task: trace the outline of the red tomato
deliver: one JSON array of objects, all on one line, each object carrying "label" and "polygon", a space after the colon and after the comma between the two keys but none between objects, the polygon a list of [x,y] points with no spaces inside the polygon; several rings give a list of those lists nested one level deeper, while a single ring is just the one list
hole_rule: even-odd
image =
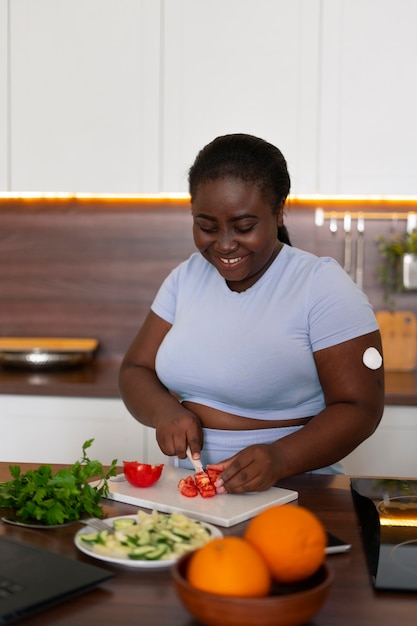
[{"label": "red tomato", "polygon": [[203,471],[194,474],[194,479],[197,486],[199,492],[201,496],[205,498],[212,497],[216,494],[216,490],[214,486],[211,482],[209,477],[207,473]]},{"label": "red tomato", "polygon": [[206,467],[206,472],[212,484],[214,484],[218,477],[220,476],[221,472],[220,470],[212,468],[209,466]]},{"label": "red tomato", "polygon": [[135,461],[129,462],[123,461],[124,473],[126,480],[132,485],[138,487],[147,487],[152,485],[158,481],[161,475],[164,465],[165,464],[155,465],[140,463]]},{"label": "red tomato", "polygon": [[197,487],[194,482],[192,476],[187,476],[186,478],[180,479],[178,485],[181,495],[188,497],[195,497],[198,495],[198,491]]}]

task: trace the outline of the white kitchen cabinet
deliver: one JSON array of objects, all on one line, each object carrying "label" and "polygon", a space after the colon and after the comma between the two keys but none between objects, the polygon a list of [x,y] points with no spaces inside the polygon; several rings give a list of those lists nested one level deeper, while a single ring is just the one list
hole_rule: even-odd
[{"label": "white kitchen cabinet", "polygon": [[379,426],[373,435],[365,441],[355,450],[342,461],[347,474],[389,477],[417,477],[417,456],[416,452],[417,438],[417,407],[411,406],[386,406],[383,417]]},{"label": "white kitchen cabinet", "polygon": [[0,0],[0,189],[6,190],[8,186],[8,159],[9,155],[8,150],[9,146],[8,123],[8,26],[7,0]]},{"label": "white kitchen cabinet", "polygon": [[10,37],[10,98],[11,104],[10,127],[11,147],[10,160],[12,191],[119,192],[158,191],[159,107],[159,44],[160,3],[152,0],[37,0],[15,0],[9,3]]},{"label": "white kitchen cabinet", "polygon": [[135,460],[152,463],[162,463],[165,458],[158,448],[155,438],[155,431],[138,423],[128,412],[121,400],[117,399],[0,395],[0,420],[2,436],[0,440],[0,457],[2,461],[9,462],[61,463],[70,464],[80,457],[83,443],[92,437],[94,441],[88,452],[89,457],[108,465],[115,457],[121,464],[123,460]]},{"label": "white kitchen cabinet", "polygon": [[[94,439],[88,455],[107,465],[116,457],[120,463],[124,460],[136,460],[157,464],[170,461],[161,452],[156,442],[154,429],[140,424],[129,414],[121,399],[97,398],[78,398],[43,396],[0,395],[0,423],[2,435],[0,439],[0,457],[2,461],[17,463],[29,462],[42,463],[72,463],[80,457],[82,444],[88,439]],[[417,477],[416,443],[417,439],[417,407],[387,406],[380,424],[376,432],[342,461],[347,474],[392,477]]]},{"label": "white kitchen cabinet", "polygon": [[232,132],[248,132],[264,137],[281,148],[288,161],[294,193],[401,195],[415,195],[417,83],[414,79],[417,42],[414,32],[417,15],[416,0],[195,0],[12,0],[0,0],[0,190],[17,191],[120,193],[182,192],[187,190],[187,172],[199,149],[217,135]]},{"label": "white kitchen cabinet", "polygon": [[280,147],[288,161],[294,188],[306,192],[315,192],[317,132],[319,30],[320,2],[311,0],[215,0],[208,2],[189,0],[175,0],[165,3],[163,63],[164,72],[163,125],[164,148],[162,156],[162,189],[186,191],[188,170],[198,151],[218,135],[237,132],[248,132],[264,138]]},{"label": "white kitchen cabinet", "polygon": [[417,3],[413,0],[323,0],[322,28],[321,93],[320,99],[319,192],[330,194],[416,195],[416,159],[417,127],[415,120],[417,105],[417,83],[415,79],[415,61],[417,53],[417,40],[415,36],[415,26],[417,22]]}]

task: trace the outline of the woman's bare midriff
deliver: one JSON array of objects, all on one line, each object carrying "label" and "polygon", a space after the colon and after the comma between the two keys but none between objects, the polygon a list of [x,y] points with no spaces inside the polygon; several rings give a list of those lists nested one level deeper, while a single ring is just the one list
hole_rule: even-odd
[{"label": "woman's bare midriff", "polygon": [[182,405],[200,418],[203,427],[221,430],[249,430],[298,426],[306,424],[312,418],[308,417],[295,419],[283,420],[268,420],[249,418],[224,412],[204,405],[192,402],[184,401]]}]

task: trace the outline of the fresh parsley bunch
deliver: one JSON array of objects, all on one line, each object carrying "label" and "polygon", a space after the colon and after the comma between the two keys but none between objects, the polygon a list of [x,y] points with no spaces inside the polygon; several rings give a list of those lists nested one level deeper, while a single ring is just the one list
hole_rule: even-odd
[{"label": "fresh parsley bunch", "polygon": [[[107,479],[116,474],[117,459],[113,460],[107,473],[99,461],[91,460],[87,457],[86,450],[92,445],[94,438],[84,442],[82,449],[83,454],[81,460],[77,461],[70,467],[61,469],[53,474],[51,465],[43,465],[35,470],[30,470],[22,474],[20,466],[9,466],[13,480],[0,484],[0,507],[13,508],[17,518],[22,521],[36,520],[47,525],[58,525],[70,521],[78,520],[83,517],[102,517],[102,511],[100,504],[101,498],[107,496],[109,492]],[[88,481],[94,478],[101,480],[97,487],[90,485]]]}]

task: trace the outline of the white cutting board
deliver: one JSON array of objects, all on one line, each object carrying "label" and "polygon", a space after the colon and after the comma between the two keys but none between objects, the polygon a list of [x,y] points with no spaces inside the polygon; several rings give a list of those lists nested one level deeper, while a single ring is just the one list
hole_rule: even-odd
[{"label": "white cutting board", "polygon": [[284,504],[296,500],[299,492],[281,488],[273,487],[266,491],[241,494],[220,494],[213,497],[204,499],[199,495],[193,498],[189,498],[180,494],[178,483],[180,479],[192,474],[192,471],[165,465],[160,479],[155,485],[145,488],[137,488],[125,481],[121,482],[108,481],[110,492],[108,498],[116,501],[160,511],[165,513],[182,512],[197,520],[209,522],[220,526],[229,527],[249,519],[261,511],[273,505]]}]

